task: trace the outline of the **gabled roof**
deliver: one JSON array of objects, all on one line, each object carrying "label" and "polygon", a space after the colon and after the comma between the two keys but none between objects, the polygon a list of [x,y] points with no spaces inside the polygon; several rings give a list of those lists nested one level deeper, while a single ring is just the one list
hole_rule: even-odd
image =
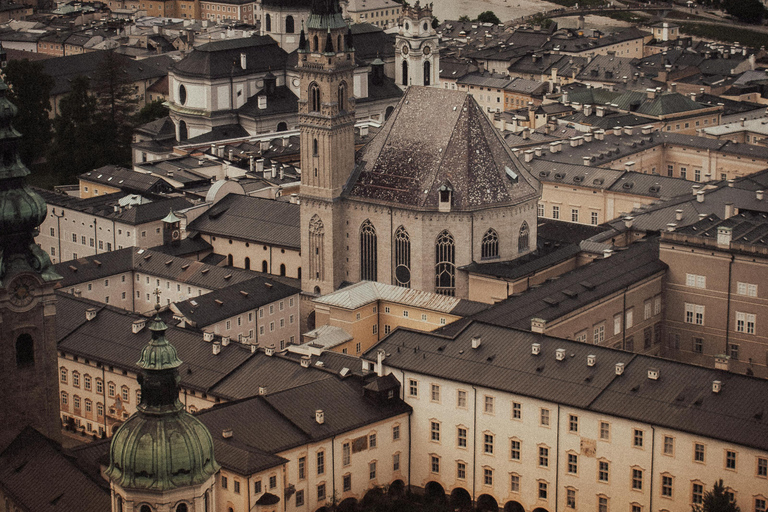
[{"label": "gabled roof", "polygon": [[535,196],[538,192],[539,184],[513,155],[474,99],[464,92],[413,86],[409,88],[397,107],[379,133],[356,156],[356,168],[346,187],[345,195],[411,208],[435,210],[439,207],[439,192],[441,187],[452,189],[452,210],[469,210],[497,206],[518,204]]},{"label": "gabled roof", "polygon": [[147,173],[142,173],[114,165],[107,165],[79,175],[79,179],[122,189],[127,191],[155,193],[166,192],[170,192],[174,187],[161,178]]},{"label": "gabled roof", "polygon": [[[196,47],[188,56],[173,66],[171,72],[176,75],[187,77],[199,77],[211,80],[222,78],[246,76],[258,72],[284,69],[288,54],[278,46],[277,42],[268,36],[252,36],[247,38],[228,39],[206,43]],[[246,69],[241,68],[241,53],[246,55]]]}]

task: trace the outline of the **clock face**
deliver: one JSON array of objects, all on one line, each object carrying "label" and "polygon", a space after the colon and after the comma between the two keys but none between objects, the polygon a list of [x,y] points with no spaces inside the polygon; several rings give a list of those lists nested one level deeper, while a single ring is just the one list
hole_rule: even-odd
[{"label": "clock face", "polygon": [[404,45],[401,51],[403,55],[408,55],[409,51],[409,49],[407,45]]},{"label": "clock face", "polygon": [[423,54],[425,55],[429,55],[431,52],[431,48],[429,46],[425,46],[423,50]]},{"label": "clock face", "polygon": [[8,289],[9,295],[9,299],[12,305],[18,307],[25,307],[32,303],[35,297],[34,296],[33,291],[37,285],[37,283],[35,279],[29,276],[19,276],[12,281]]},{"label": "clock face", "polygon": [[173,230],[171,234],[171,238],[174,240],[178,240],[180,238],[180,234],[178,230]]}]

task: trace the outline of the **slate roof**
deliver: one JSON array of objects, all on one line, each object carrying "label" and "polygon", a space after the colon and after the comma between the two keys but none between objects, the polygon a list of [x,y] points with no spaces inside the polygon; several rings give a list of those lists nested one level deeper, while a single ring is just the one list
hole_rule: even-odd
[{"label": "slate roof", "polygon": [[107,165],[79,175],[79,178],[93,183],[106,185],[129,191],[153,193],[168,192],[172,191],[173,187],[163,179],[150,174],[142,173],[114,165]]},{"label": "slate roof", "polygon": [[528,275],[574,258],[581,252],[578,244],[569,244],[565,245],[555,244],[550,244],[546,249],[542,247],[535,252],[511,261],[490,262],[484,263],[474,262],[462,268],[469,273],[492,276],[511,280],[515,280]]},{"label": "slate roof", "polygon": [[276,245],[294,249],[300,249],[301,243],[299,208],[298,204],[236,194],[228,194],[206,212],[188,225],[187,230],[202,233]]},{"label": "slate roof", "polygon": [[181,314],[191,323],[193,327],[202,328],[244,312],[257,309],[262,306],[296,294],[300,293],[300,288],[289,286],[264,276],[259,276],[232,286],[225,287],[181,302],[174,303],[173,308]]},{"label": "slate roof", "polygon": [[[239,114],[256,118],[272,115],[291,113],[298,113],[298,98],[287,86],[277,86],[273,94],[267,95],[265,90],[263,89],[253,96],[239,109]],[[263,97],[267,97],[266,108],[258,108],[258,100]]]},{"label": "slate roof", "polygon": [[[439,204],[439,188],[449,185],[453,192],[452,207],[453,211],[486,208],[492,205],[512,205],[528,200],[538,193],[539,184],[516,159],[474,99],[464,92],[413,86],[409,88],[393,113],[377,135],[356,156],[356,168],[345,189],[345,195],[408,208],[436,210]],[[419,129],[430,125],[430,130]]]},{"label": "slate roof", "polygon": [[638,242],[626,249],[617,252],[608,258],[599,259],[580,267],[540,286],[511,297],[472,317],[473,319],[501,326],[527,330],[531,328],[531,318],[539,318],[549,321],[554,321],[569,313],[610,295],[632,284],[654,275],[665,272],[668,266],[658,259],[658,240]]},{"label": "slate roof", "polygon": [[[211,80],[222,78],[246,76],[258,72],[284,69],[288,54],[278,46],[277,42],[268,36],[252,36],[245,38],[220,40],[196,46],[192,52],[179,62],[174,65],[171,72],[177,75],[192,78],[205,78]],[[246,53],[246,70],[240,67],[241,53]]]},{"label": "slate roof", "polygon": [[[283,462],[274,455],[300,445],[318,441],[402,414],[409,414],[412,408],[399,399],[384,403],[375,402],[363,396],[361,386],[345,383],[333,377],[297,386],[281,392],[217,406],[201,412],[197,416],[213,434],[217,460],[223,467],[241,471],[246,475]],[[318,424],[315,419],[315,412],[318,408],[324,410],[324,424]],[[234,435],[227,439],[215,434],[230,428]],[[254,424],[268,426],[268,428],[253,428]],[[305,372],[313,370],[298,367]]]},{"label": "slate roof", "polygon": [[[386,350],[385,366],[489,388],[619,417],[768,451],[768,421],[762,412],[768,409],[768,381],[760,379],[579,342],[474,322],[452,337],[400,328],[363,354],[370,361],[376,361],[376,350]],[[659,369],[659,380],[652,380],[647,377],[648,368]],[[565,348],[566,360],[556,361],[555,350]],[[531,354],[531,343],[539,343],[542,349],[537,357]],[[724,383],[719,393],[711,392],[714,379]],[[615,376],[615,364],[620,362],[625,364],[622,376]],[[471,349],[471,337],[481,337],[481,345],[476,349]],[[596,355],[596,364],[591,367],[587,365],[587,355]]]},{"label": "slate roof", "polygon": [[717,247],[718,233],[718,227],[729,227],[732,231],[732,242],[728,250],[751,254],[757,250],[765,250],[768,246],[768,215],[764,214],[741,213],[724,220],[713,214],[693,224],[671,232],[662,232],[662,240],[678,243],[682,242],[687,245]]},{"label": "slate roof", "polygon": [[359,23],[351,25],[355,55],[355,59],[367,63],[369,63],[378,57],[383,60],[394,59],[395,53],[395,35],[386,33],[380,28],[368,23]]},{"label": "slate roof", "polygon": [[58,445],[30,426],[21,431],[6,449],[0,455],[0,487],[5,495],[25,510],[40,512],[58,512],[68,510],[78,510],[86,512],[102,512],[110,509],[111,500],[109,490],[102,487],[77,465],[71,457]]}]

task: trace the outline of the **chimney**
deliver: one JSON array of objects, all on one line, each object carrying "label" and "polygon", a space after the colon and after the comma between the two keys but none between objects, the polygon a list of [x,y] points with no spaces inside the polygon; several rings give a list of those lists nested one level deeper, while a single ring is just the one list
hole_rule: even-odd
[{"label": "chimney", "polygon": [[764,191],[762,190],[757,190],[756,193],[756,198],[758,201],[762,201],[764,198]]},{"label": "chimney", "polygon": [[526,128],[523,129],[521,133],[521,136],[523,140],[527,140],[530,139],[530,129],[526,127]]},{"label": "chimney", "polygon": [[531,318],[531,331],[536,333],[540,333],[540,334],[544,333],[546,326],[546,320],[539,318]]},{"label": "chimney", "polygon": [[96,318],[97,314],[97,309],[95,308],[88,308],[86,311],[86,321],[90,321]]},{"label": "chimney", "polygon": [[680,221],[682,221],[683,217],[683,210],[681,209],[677,209],[675,212],[675,220],[679,222]]},{"label": "chimney", "polygon": [[647,372],[648,379],[653,380],[658,380],[659,378],[659,370],[656,368],[649,368]]},{"label": "chimney", "polygon": [[359,133],[360,137],[364,137],[368,135],[369,131],[369,127],[368,125],[364,125],[359,127]]},{"label": "chimney", "polygon": [[591,161],[591,157],[587,155],[586,155],[582,157],[583,161],[583,165],[586,166],[590,165]]},{"label": "chimney", "polygon": [[725,205],[724,219],[728,219],[734,215],[734,206],[732,202],[726,202]]},{"label": "chimney", "polygon": [[250,349],[251,353],[255,353],[257,351],[258,345],[259,344],[252,344],[251,346],[250,344]]},{"label": "chimney", "polygon": [[656,98],[656,92],[655,88],[649,88],[646,90],[647,94],[647,98],[652,100]]},{"label": "chimney", "polygon": [[526,162],[530,162],[533,160],[534,156],[534,152],[531,150],[526,150],[524,153],[524,161]]},{"label": "chimney", "polygon": [[729,371],[729,361],[730,357],[726,355],[721,354],[715,356],[715,363],[714,367],[718,370]]},{"label": "chimney", "polygon": [[561,141],[558,141],[550,143],[550,152],[554,154],[554,153],[558,153],[561,151],[562,145]]},{"label": "chimney", "polygon": [[606,108],[602,106],[597,106],[595,110],[596,112],[596,116],[599,117],[604,117]]},{"label": "chimney", "polygon": [[383,375],[383,362],[386,354],[384,350],[382,349],[381,349],[377,351],[377,355],[376,372],[378,377],[382,377]]},{"label": "chimney", "polygon": [[543,149],[542,147],[538,147],[534,149],[534,153],[536,157],[541,157],[543,153]]},{"label": "chimney", "polygon": [[231,429],[226,429],[222,430],[222,436],[224,439],[228,439],[233,437],[233,430]]},{"label": "chimney", "polygon": [[635,162],[633,161],[629,161],[625,163],[625,170],[629,172],[633,171],[634,170]]},{"label": "chimney", "polygon": [[259,386],[258,390],[258,394],[261,395],[266,395],[267,393],[267,387],[263,386]]},{"label": "chimney", "polygon": [[584,105],[583,110],[584,117],[585,116],[591,116],[593,111],[593,108],[591,104],[587,105]]},{"label": "chimney", "polygon": [[616,363],[615,368],[615,374],[618,376],[622,375],[624,370],[624,363],[618,362],[620,363]]},{"label": "chimney", "polygon": [[624,129],[624,134],[632,136],[633,134],[633,127],[629,126],[625,126]]},{"label": "chimney", "polygon": [[240,65],[241,69],[245,70],[247,66],[245,65],[247,64],[246,55],[245,53],[241,53],[240,56]]},{"label": "chimney", "polygon": [[575,147],[579,146],[577,137],[571,137],[570,140],[570,145],[571,147]]},{"label": "chimney", "polygon": [[479,336],[473,336],[471,340],[471,345],[472,349],[476,349],[480,347],[481,343],[481,337]]},{"label": "chimney", "polygon": [[214,333],[210,332],[205,332],[204,331],[203,336],[204,341],[208,342],[212,342],[214,338]]},{"label": "chimney", "polygon": [[135,334],[139,332],[144,328],[146,324],[146,320],[144,319],[139,319],[141,320],[137,320],[132,323],[132,333]]},{"label": "chimney", "polygon": [[563,361],[565,358],[566,353],[565,349],[561,348],[557,348],[559,349],[556,349],[556,360],[559,361]]},{"label": "chimney", "polygon": [[263,110],[267,109],[267,99],[266,95],[260,95],[259,97],[258,95],[257,105],[258,109]]},{"label": "chimney", "polygon": [[653,130],[653,126],[649,125],[645,125],[647,126],[642,127],[641,132],[643,135],[647,135],[651,134]]},{"label": "chimney", "polygon": [[695,185],[692,185],[692,193],[695,197],[696,196],[701,187],[701,186],[697,184],[693,184]]},{"label": "chimney", "polygon": [[299,195],[296,193],[292,193],[290,196],[290,203],[295,204],[299,204]]},{"label": "chimney", "polygon": [[213,355],[217,355],[220,353],[221,349],[221,342],[217,341],[213,343],[212,347],[212,351]]},{"label": "chimney", "polygon": [[630,216],[625,216],[623,220],[626,228],[629,229],[632,227],[634,219],[634,217]]},{"label": "chimney", "polygon": [[538,355],[540,354],[541,346],[539,343],[533,343],[532,346],[532,355]]},{"label": "chimney", "polygon": [[319,409],[315,411],[315,417],[317,424],[321,424],[320,425],[324,424],[324,411],[321,409]]},{"label": "chimney", "polygon": [[740,126],[742,127],[746,126],[745,125],[746,118],[742,117],[741,119],[740,117],[739,123],[740,121]]},{"label": "chimney", "polygon": [[602,129],[595,131],[595,139],[601,141],[603,141],[605,136],[605,131]]},{"label": "chimney", "polygon": [[714,380],[712,383],[712,392],[717,394],[721,391],[722,387],[722,382],[719,380]]},{"label": "chimney", "polygon": [[594,355],[588,355],[587,358],[587,363],[588,367],[592,367],[595,366],[596,362],[596,356]]},{"label": "chimney", "polygon": [[588,132],[583,135],[583,137],[584,141],[589,143],[592,142],[593,136],[592,132]]},{"label": "chimney", "polygon": [[226,347],[227,346],[229,345],[230,341],[230,336],[222,336],[221,341],[222,346]]},{"label": "chimney", "polygon": [[609,258],[612,254],[612,249],[604,249],[603,252],[603,259],[605,259]]},{"label": "chimney", "polygon": [[676,223],[668,223],[667,226],[667,231],[669,232],[673,232],[675,229],[677,225]]},{"label": "chimney", "polygon": [[265,348],[265,355],[271,357],[274,355],[275,351],[275,346],[273,343]]},{"label": "chimney", "polygon": [[734,186],[735,180],[733,179],[728,179],[727,182],[728,187],[733,188]]},{"label": "chimney", "polygon": [[614,127],[613,132],[615,136],[620,136],[622,133],[622,128],[618,126],[616,127]]},{"label": "chimney", "polygon": [[307,368],[310,366],[311,360],[310,356],[305,355],[301,357],[301,367],[306,368]]},{"label": "chimney", "polygon": [[697,194],[696,199],[697,197],[697,202],[702,203],[704,202],[705,194],[705,192],[703,191],[698,191]]},{"label": "chimney", "polygon": [[677,84],[675,83],[671,83],[670,86],[670,92],[676,92],[677,86]]},{"label": "chimney", "polygon": [[732,227],[719,226],[717,230],[717,245],[719,246],[729,248],[732,240]]}]

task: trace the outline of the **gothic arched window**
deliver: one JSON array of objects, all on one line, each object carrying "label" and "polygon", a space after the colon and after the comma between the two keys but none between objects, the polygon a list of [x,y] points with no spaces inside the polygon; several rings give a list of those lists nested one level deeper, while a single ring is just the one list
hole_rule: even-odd
[{"label": "gothic arched window", "polygon": [[343,36],[339,35],[337,37],[337,52],[341,52],[343,51],[342,46],[342,37]]},{"label": "gothic arched window", "polygon": [[180,503],[176,508],[176,512],[188,512],[188,508],[186,504],[184,503]]},{"label": "gothic arched window", "polygon": [[268,273],[268,262],[265,260],[263,260],[262,265],[262,272],[264,273]]},{"label": "gothic arched window", "polygon": [[492,258],[498,258],[499,256],[498,235],[496,231],[491,228],[484,235],[482,241],[481,254],[481,258],[485,259]]},{"label": "gothic arched window", "polygon": [[292,16],[288,15],[285,20],[285,32],[289,34],[290,34],[294,33],[295,29],[294,23],[294,19]]},{"label": "gothic arched window", "polygon": [[520,229],[518,240],[518,248],[519,252],[523,252],[529,249],[529,227],[526,221],[524,221]]},{"label": "gothic arched window", "polygon": [[313,141],[312,152],[313,156],[318,156],[318,141],[317,139],[313,139]]},{"label": "gothic arched window", "polygon": [[318,36],[315,35],[313,38],[313,51],[316,52],[318,51]]},{"label": "gothic arched window", "polygon": [[280,276],[286,276],[286,266],[285,264],[281,264],[280,267]]},{"label": "gothic arched window", "polygon": [[265,14],[265,30],[266,32],[270,32],[272,30],[271,27],[271,18],[270,14]]},{"label": "gothic arched window", "polygon": [[324,226],[322,220],[315,214],[311,219],[309,225],[309,251],[310,279],[317,280],[324,280]]},{"label": "gothic arched window", "polygon": [[250,258],[248,257],[246,257],[244,261],[244,267],[246,270],[250,270]]},{"label": "gothic arched window", "polygon": [[437,236],[435,250],[435,263],[436,293],[446,295],[455,296],[455,239],[446,229]]},{"label": "gothic arched window", "polygon": [[424,76],[423,79],[423,85],[425,86],[429,86],[431,82],[431,65],[430,61],[425,61],[423,67]]},{"label": "gothic arched window", "polygon": [[180,142],[185,141],[188,137],[188,132],[187,125],[185,121],[181,120],[180,122],[179,120],[179,137],[178,141]]},{"label": "gothic arched window", "polygon": [[403,287],[410,288],[411,276],[411,247],[410,236],[404,227],[400,225],[395,232],[394,236],[395,280],[395,285]]},{"label": "gothic arched window", "polygon": [[15,346],[16,354],[16,361],[17,367],[30,366],[34,366],[34,343],[31,335],[24,333],[17,337]]},{"label": "gothic arched window", "polygon": [[402,65],[402,85],[407,87],[408,83],[408,65],[407,61],[403,60]]},{"label": "gothic arched window", "polygon": [[313,82],[309,87],[310,112],[316,112],[320,110],[320,89],[317,83]]},{"label": "gothic arched window", "polygon": [[361,226],[360,231],[360,280],[377,281],[377,238],[376,231],[370,220],[365,220]]},{"label": "gothic arched window", "polygon": [[339,111],[346,111],[346,82],[340,82],[338,89],[338,103]]}]

